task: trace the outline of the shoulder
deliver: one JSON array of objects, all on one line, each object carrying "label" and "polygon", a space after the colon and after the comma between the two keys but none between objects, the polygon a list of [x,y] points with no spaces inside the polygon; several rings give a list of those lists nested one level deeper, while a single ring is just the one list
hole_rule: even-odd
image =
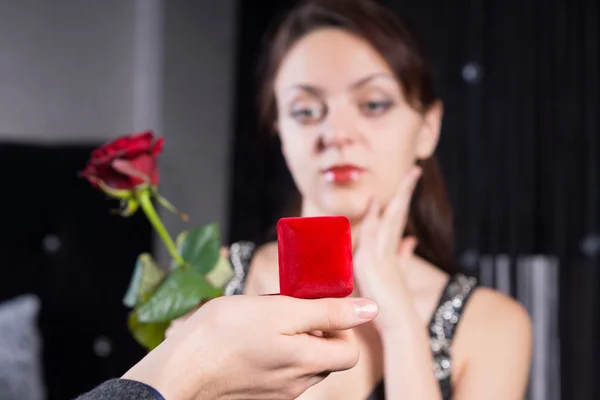
[{"label": "shoulder", "polygon": [[247,276],[245,294],[254,294],[275,293],[279,291],[278,262],[278,247],[276,242],[272,242],[259,246],[254,252]]},{"label": "shoulder", "polygon": [[255,252],[253,258],[252,265],[258,268],[268,268],[272,263],[277,262],[278,258],[278,246],[277,242],[269,242],[258,247]]},{"label": "shoulder", "polygon": [[461,355],[461,367],[457,377],[459,381],[459,389],[473,393],[484,393],[491,388],[497,390],[499,398],[512,398],[524,391],[527,383],[531,359],[532,337],[532,324],[527,310],[515,300],[493,289],[479,287],[474,290],[468,303],[466,304],[461,322],[457,328],[454,350]]},{"label": "shoulder", "polygon": [[[532,327],[530,318],[526,309],[517,301],[493,289],[482,287],[478,287],[474,291],[468,304],[465,309],[463,322],[467,325],[477,326],[477,331],[483,333],[496,337],[508,335],[518,332],[520,337],[527,336],[531,333]],[[478,333],[477,337],[482,336]]]}]

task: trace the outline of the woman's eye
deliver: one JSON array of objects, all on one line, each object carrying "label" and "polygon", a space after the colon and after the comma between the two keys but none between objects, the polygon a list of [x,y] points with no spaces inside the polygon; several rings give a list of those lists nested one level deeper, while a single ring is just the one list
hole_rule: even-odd
[{"label": "woman's eye", "polygon": [[293,107],[291,111],[291,117],[301,123],[305,124],[314,123],[319,121],[323,118],[324,112],[323,107],[315,105],[316,106],[298,107]]},{"label": "woman's eye", "polygon": [[370,115],[379,115],[383,113],[389,109],[392,105],[392,101],[369,101],[361,104],[361,109],[365,114]]}]

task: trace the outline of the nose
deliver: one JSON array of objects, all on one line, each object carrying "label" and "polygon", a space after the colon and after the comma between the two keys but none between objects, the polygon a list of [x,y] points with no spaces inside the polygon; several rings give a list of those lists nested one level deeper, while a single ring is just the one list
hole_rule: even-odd
[{"label": "nose", "polygon": [[353,143],[356,139],[356,128],[351,113],[339,109],[335,111],[331,110],[323,126],[322,135],[322,143],[324,147],[342,147]]}]

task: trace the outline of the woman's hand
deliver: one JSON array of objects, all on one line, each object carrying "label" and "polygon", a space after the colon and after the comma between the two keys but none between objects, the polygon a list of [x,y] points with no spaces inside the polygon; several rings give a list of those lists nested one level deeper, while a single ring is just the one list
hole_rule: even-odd
[{"label": "woman's hand", "polygon": [[384,210],[378,200],[373,200],[363,221],[360,230],[358,246],[354,256],[354,272],[357,285],[361,296],[373,299],[378,302],[380,309],[378,317],[374,321],[375,325],[380,332],[395,328],[400,322],[398,316],[400,311],[398,307],[407,301],[408,297],[404,285],[403,268],[412,256],[417,240],[413,237],[402,238],[408,215],[412,194],[422,171],[417,165],[410,169],[398,188],[397,193]]}]

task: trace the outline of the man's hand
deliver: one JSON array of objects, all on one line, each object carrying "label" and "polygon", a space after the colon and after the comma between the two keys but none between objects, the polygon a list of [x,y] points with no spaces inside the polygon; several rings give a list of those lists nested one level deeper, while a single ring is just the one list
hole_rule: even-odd
[{"label": "man's hand", "polygon": [[[303,300],[280,296],[227,296],[210,301],[174,330],[163,343],[129,371],[123,378],[141,381],[154,387],[168,400],[189,399],[295,399],[307,389],[325,378],[329,373],[352,368],[358,361],[358,345],[350,329],[372,320],[379,310],[375,302],[365,299],[331,299]],[[324,335],[312,335],[310,331],[322,331]]]}]

